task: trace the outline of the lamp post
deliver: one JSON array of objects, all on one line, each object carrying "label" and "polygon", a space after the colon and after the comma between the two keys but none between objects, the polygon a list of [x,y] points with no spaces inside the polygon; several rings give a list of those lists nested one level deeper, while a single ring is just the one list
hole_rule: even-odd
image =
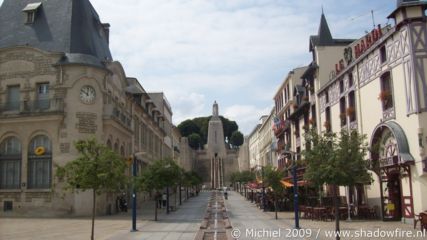
[{"label": "lamp post", "polygon": [[[132,228],[131,232],[139,231],[136,228],[136,190],[135,185],[133,182],[132,191]],[[132,157],[132,174],[133,178],[135,178],[137,174],[137,166],[135,156],[134,154]]]},{"label": "lamp post", "polygon": [[262,182],[262,200],[263,210],[265,213],[266,209],[266,198],[265,200],[266,196],[265,192],[264,177],[264,168],[265,167],[261,166],[261,170]]},{"label": "lamp post", "polygon": [[286,151],[287,153],[291,155],[293,165],[292,168],[293,181],[294,199],[294,205],[295,225],[295,229],[299,229],[300,228],[299,223],[299,208],[298,210],[299,205],[298,200],[299,200],[298,191],[297,172],[297,163],[296,165],[297,157],[298,153],[290,151]]}]

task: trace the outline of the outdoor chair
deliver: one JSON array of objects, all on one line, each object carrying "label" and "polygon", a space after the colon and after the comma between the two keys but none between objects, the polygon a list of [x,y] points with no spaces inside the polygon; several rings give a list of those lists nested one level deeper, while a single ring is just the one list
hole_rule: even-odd
[{"label": "outdoor chair", "polygon": [[[420,223],[421,219],[420,215],[421,213],[420,214],[415,214],[414,217],[414,229],[416,229],[416,227],[419,221]],[[427,210],[426,210],[422,212],[423,213],[427,213]]]},{"label": "outdoor chair", "polygon": [[421,231],[423,231],[425,228],[427,231],[427,212],[423,212],[419,214],[419,219],[421,227]]}]

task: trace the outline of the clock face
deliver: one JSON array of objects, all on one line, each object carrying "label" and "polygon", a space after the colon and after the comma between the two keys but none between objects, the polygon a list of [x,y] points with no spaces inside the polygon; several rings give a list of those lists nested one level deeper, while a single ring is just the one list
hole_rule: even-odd
[{"label": "clock face", "polygon": [[80,95],[80,99],[83,103],[87,104],[91,104],[94,103],[96,95],[95,90],[93,87],[86,85],[81,88]]}]

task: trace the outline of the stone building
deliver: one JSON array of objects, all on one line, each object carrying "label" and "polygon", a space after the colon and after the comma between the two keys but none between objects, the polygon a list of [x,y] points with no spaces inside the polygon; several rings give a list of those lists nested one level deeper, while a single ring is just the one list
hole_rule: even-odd
[{"label": "stone building", "polygon": [[[125,158],[133,155],[140,169],[155,159],[162,158],[166,134],[163,126],[170,117],[143,88],[136,79],[127,77],[121,64],[112,58],[109,47],[109,24],[102,23],[97,13],[88,0],[53,0],[45,1],[23,0],[4,0],[0,10],[0,202],[4,210],[0,214],[53,215],[89,215],[91,196],[87,193],[68,193],[62,199],[61,184],[55,178],[55,165],[63,165],[77,157],[77,152],[73,145],[75,141],[93,136]],[[98,197],[97,212],[101,214],[112,213],[116,208],[114,192]]]},{"label": "stone building", "polygon": [[205,185],[210,188],[215,189],[224,186],[228,186],[230,183],[230,175],[234,172],[239,171],[239,162],[238,164],[239,149],[233,149],[227,146],[225,142],[223,127],[219,114],[218,104],[215,102],[213,106],[212,116],[209,122],[207,144],[203,150],[197,150],[195,153],[195,169],[202,178]]}]

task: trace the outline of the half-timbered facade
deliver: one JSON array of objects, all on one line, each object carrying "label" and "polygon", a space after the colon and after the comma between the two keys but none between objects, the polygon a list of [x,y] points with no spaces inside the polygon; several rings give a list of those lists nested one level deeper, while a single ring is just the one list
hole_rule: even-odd
[{"label": "half-timbered facade", "polygon": [[425,148],[427,141],[427,81],[425,77],[427,73],[427,32],[426,15],[427,3],[419,1],[398,1],[398,7],[388,16],[395,21],[394,26],[378,27],[362,38],[350,44],[342,51],[343,57],[336,63],[336,67],[331,69],[330,80],[320,88],[318,92],[320,131],[331,130],[335,132],[353,129],[367,135],[371,152],[369,158],[374,180],[373,184],[352,188],[348,191],[342,188],[341,193],[349,198],[351,203],[378,206],[379,214],[383,220],[413,220],[414,214],[427,209],[426,199],[427,195],[426,153]]}]

